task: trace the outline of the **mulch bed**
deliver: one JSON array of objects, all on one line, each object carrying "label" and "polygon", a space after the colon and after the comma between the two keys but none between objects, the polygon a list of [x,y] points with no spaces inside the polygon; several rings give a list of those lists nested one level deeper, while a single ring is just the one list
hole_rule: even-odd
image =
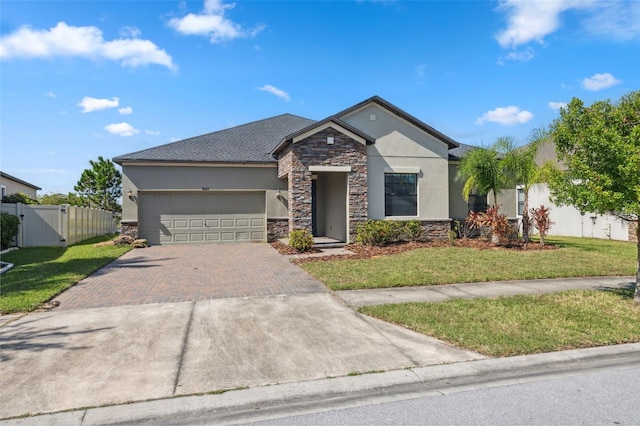
[{"label": "mulch bed", "polygon": [[[391,245],[383,247],[369,246],[358,244],[348,244],[344,248],[354,253],[353,255],[334,255],[315,257],[292,259],[292,262],[297,264],[311,262],[341,260],[366,259],[397,254],[421,248],[446,247],[458,247],[471,248],[479,250],[508,250],[527,251],[550,250],[558,249],[558,246],[547,244],[543,246],[536,242],[531,242],[526,244],[522,241],[518,240],[505,245],[493,245],[491,242],[481,238],[465,238],[454,240],[453,244],[448,240],[424,242],[413,242]],[[283,255],[301,254],[293,248],[279,241],[270,244]],[[317,253],[321,250],[313,249],[309,253]]]}]

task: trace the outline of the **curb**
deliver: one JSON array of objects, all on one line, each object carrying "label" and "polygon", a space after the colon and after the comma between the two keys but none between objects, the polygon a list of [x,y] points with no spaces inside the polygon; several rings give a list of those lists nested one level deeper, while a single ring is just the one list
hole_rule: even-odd
[{"label": "curb", "polygon": [[207,416],[207,422],[222,423],[255,421],[268,418],[274,418],[303,411],[316,412],[347,406],[387,402],[426,396],[443,395],[475,389],[501,386],[545,380],[555,377],[577,375],[585,372],[615,368],[620,369],[637,368],[640,351],[640,343],[627,344],[503,358],[488,359],[344,377],[272,385],[208,395],[188,396],[58,413],[0,421],[2,425],[62,424],[75,425],[131,423],[182,423],[195,416]]}]

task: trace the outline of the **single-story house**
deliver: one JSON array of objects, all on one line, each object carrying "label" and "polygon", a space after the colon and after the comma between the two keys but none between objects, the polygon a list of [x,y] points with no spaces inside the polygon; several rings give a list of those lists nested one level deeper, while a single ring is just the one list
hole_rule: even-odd
[{"label": "single-story house", "polygon": [[8,174],[0,171],[0,199],[5,196],[17,193],[23,193],[33,199],[37,199],[37,191],[42,189],[37,186],[25,181]]},{"label": "single-story house", "polygon": [[345,242],[354,241],[356,225],[371,219],[419,220],[431,238],[447,238],[452,219],[465,219],[470,207],[461,197],[461,185],[454,181],[456,165],[466,147],[378,96],[374,96],[320,121],[285,114],[116,157],[112,160],[123,167],[123,232],[137,237],[146,238],[150,244],[205,243],[236,241],[270,241],[287,236],[291,230],[308,229],[315,236],[323,236]]}]

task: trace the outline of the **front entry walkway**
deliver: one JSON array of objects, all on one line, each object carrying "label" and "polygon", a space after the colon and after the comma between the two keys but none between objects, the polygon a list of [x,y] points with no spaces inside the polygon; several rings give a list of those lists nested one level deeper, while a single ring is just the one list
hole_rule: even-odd
[{"label": "front entry walkway", "polygon": [[134,249],[53,299],[59,303],[58,309],[79,309],[155,303],[164,303],[226,298],[327,292],[325,286],[311,277],[267,244],[228,244],[152,246],[144,249]]}]

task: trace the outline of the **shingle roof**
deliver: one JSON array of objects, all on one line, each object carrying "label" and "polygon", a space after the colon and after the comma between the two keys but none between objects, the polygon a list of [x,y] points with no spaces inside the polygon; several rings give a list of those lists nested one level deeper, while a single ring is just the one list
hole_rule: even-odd
[{"label": "shingle roof", "polygon": [[457,147],[449,150],[449,159],[452,160],[460,160],[464,154],[465,155],[468,152],[473,149],[478,148],[478,147],[461,143],[457,143],[460,145]]},{"label": "shingle roof", "polygon": [[277,116],[206,134],[159,146],[115,157],[113,161],[119,164],[130,161],[191,162],[219,162],[242,163],[267,163],[276,161],[270,153],[273,148],[288,135],[296,132],[314,123],[316,121],[290,114],[283,114]]}]

